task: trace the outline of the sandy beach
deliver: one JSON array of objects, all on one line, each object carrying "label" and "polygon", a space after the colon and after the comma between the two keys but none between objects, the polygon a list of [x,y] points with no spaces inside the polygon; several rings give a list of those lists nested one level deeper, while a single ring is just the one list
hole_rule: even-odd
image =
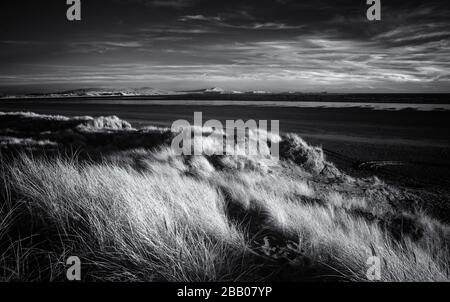
[{"label": "sandy beach", "polygon": [[280,120],[280,132],[295,132],[311,144],[323,147],[329,159],[350,173],[363,174],[367,171],[371,174],[376,173],[387,180],[398,181],[414,186],[447,187],[450,182],[450,138],[448,134],[450,130],[450,110],[419,111],[411,109],[395,110],[375,110],[367,108],[349,107],[340,108],[306,107],[308,108],[232,105],[220,106],[212,105],[157,105],[144,101],[118,104],[115,99],[107,100],[102,99],[97,101],[71,100],[56,101],[52,100],[1,100],[0,110],[5,112],[28,111],[44,114],[59,114],[69,116],[78,116],[82,115],[103,116],[116,115],[139,127],[151,125],[169,127],[177,119],[193,120],[194,112],[202,112],[204,121],[210,119],[217,119],[221,121],[241,119],[246,120]]}]

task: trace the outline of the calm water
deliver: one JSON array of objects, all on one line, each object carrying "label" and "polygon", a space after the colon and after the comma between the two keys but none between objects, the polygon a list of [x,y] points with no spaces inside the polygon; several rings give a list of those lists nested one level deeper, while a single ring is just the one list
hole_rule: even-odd
[{"label": "calm water", "polygon": [[423,111],[445,110],[450,111],[450,104],[433,104],[411,103],[375,103],[353,102],[334,102],[294,101],[251,101],[229,100],[147,100],[95,99],[67,99],[65,100],[52,100],[52,102],[64,104],[73,104],[124,105],[145,105],[150,106],[155,105],[178,106],[237,106],[260,107],[278,107],[311,108],[365,108],[375,110],[382,110],[395,111],[409,109]]}]

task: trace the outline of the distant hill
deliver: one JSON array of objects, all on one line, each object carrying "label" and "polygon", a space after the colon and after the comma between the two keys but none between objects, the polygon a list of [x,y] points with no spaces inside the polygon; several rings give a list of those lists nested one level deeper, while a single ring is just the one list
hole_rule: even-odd
[{"label": "distant hill", "polygon": [[182,93],[193,94],[229,94],[224,89],[217,87],[212,87],[214,88],[210,88],[193,90],[182,91]]},{"label": "distant hill", "polygon": [[105,88],[92,88],[78,89],[58,92],[50,93],[35,94],[17,95],[9,95],[3,96],[6,98],[53,98],[76,97],[96,97],[119,96],[142,96],[165,95],[169,95],[180,94],[174,91],[169,91],[148,87],[144,87],[142,88],[127,88],[123,89]]},{"label": "distant hill", "polygon": [[149,87],[145,87],[141,88],[121,88],[117,89],[113,88],[88,88],[71,90],[49,93],[37,93],[21,95],[0,95],[0,97],[7,98],[53,98],[76,97],[97,97],[120,96],[145,96],[184,95],[189,94],[212,95],[237,94],[244,94],[244,92],[236,91],[227,91],[224,89],[217,87],[203,89],[182,91],[173,91],[165,90]]},{"label": "distant hill", "polygon": [[178,91],[164,90],[151,87],[143,87],[141,88],[87,88],[63,91],[48,93],[37,93],[17,95],[0,95],[0,98],[7,99],[40,98],[59,98],[82,97],[110,97],[143,96],[181,96],[192,95],[197,97],[206,96],[226,97],[232,95],[239,97],[246,97],[250,96],[255,97],[259,97],[279,95],[298,95],[304,93],[298,92],[293,92],[275,93],[268,91],[260,90],[246,91],[228,90],[218,87],[190,90]]},{"label": "distant hill", "polygon": [[258,90],[242,92],[243,91],[238,91],[234,90],[232,91],[228,91],[222,88],[218,87],[214,87],[212,88],[203,89],[195,90],[183,91],[183,93],[194,94],[212,94],[216,95],[221,94],[228,94],[226,95],[233,94],[259,94],[257,95],[264,94],[271,94],[271,92],[267,91]]}]

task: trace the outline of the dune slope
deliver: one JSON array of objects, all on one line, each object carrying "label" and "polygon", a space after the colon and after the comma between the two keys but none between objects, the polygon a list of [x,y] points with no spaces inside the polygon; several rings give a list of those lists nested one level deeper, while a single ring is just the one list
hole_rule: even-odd
[{"label": "dune slope", "polygon": [[[167,129],[153,128],[135,129],[127,122],[115,117],[79,117],[47,116],[30,113],[1,113],[0,117],[3,127],[0,139],[1,158],[0,231],[0,280],[42,281],[65,280],[65,260],[70,256],[78,256],[83,264],[83,280],[108,281],[328,281],[332,280],[367,281],[368,257],[375,256],[381,260],[381,281],[449,281],[449,227],[421,209],[420,199],[407,189],[390,186],[375,177],[360,179],[348,176],[326,160],[321,148],[310,146],[294,133],[270,137],[280,143],[280,159],[272,158],[268,152],[253,156],[243,154],[232,156],[178,156],[171,147],[171,140],[177,134]],[[211,129],[191,129],[201,133],[200,140],[205,148],[217,148]]]}]

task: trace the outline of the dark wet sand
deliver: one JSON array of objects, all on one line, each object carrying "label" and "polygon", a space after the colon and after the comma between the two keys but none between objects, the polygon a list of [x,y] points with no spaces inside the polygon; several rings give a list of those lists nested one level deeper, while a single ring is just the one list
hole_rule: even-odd
[{"label": "dark wet sand", "polygon": [[[297,133],[310,143],[324,148],[329,159],[351,174],[367,175],[376,174],[382,178],[412,186],[434,189],[450,187],[450,111],[415,111],[411,110],[391,111],[380,111],[358,108],[299,108],[231,106],[198,106],[176,105],[167,106],[161,105],[135,104],[131,105],[71,103],[53,102],[30,100],[26,101],[12,100],[2,100],[0,104],[0,111],[30,111],[43,114],[58,114],[70,116],[81,115],[116,115],[130,122],[136,127],[148,125],[170,126],[177,119],[193,120],[194,112],[202,112],[204,121],[208,119],[217,119],[223,122],[228,119],[280,120],[280,131]],[[371,165],[359,167],[359,163],[374,161]]]}]

